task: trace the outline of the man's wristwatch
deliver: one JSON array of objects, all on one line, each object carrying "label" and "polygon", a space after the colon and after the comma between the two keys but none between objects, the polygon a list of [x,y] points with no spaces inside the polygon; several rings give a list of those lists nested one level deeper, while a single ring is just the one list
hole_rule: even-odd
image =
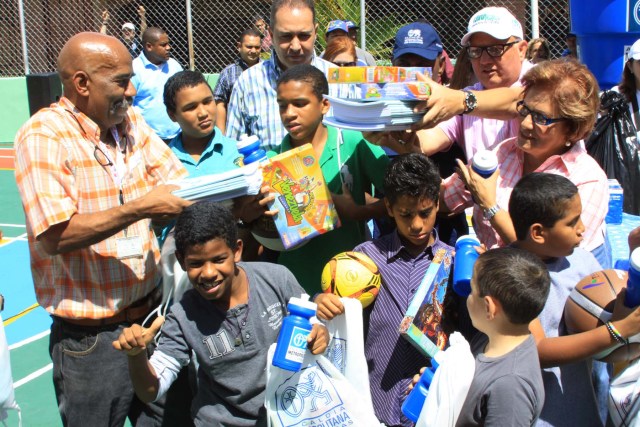
[{"label": "man's wristwatch", "polygon": [[489,221],[498,213],[500,209],[500,205],[493,205],[495,206],[485,209],[483,209],[483,216],[485,220]]},{"label": "man's wristwatch", "polygon": [[463,113],[466,114],[472,112],[477,106],[477,99],[475,95],[471,92],[467,90],[463,90],[464,95],[465,93],[464,105],[464,109]]}]

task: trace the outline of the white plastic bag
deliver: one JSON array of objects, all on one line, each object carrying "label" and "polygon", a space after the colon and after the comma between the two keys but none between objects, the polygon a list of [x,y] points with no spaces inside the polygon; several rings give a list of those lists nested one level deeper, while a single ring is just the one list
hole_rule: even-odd
[{"label": "white plastic bag", "polygon": [[161,258],[162,280],[163,291],[162,306],[168,305],[170,298],[174,302],[180,301],[184,292],[191,288],[191,285],[185,271],[181,267],[175,255],[176,248],[175,245],[174,230],[171,230],[168,234],[161,251]]},{"label": "white plastic bag", "polygon": [[2,318],[0,315],[0,423],[8,417],[7,410],[12,409],[18,411],[19,418],[21,418],[20,409],[15,399],[13,381],[11,371],[9,351],[3,324]]},{"label": "white plastic bag", "polygon": [[373,412],[372,406],[363,402],[363,395],[368,394],[369,390],[356,389],[327,358],[307,352],[303,364],[303,368],[298,372],[287,371],[274,366],[271,363],[276,344],[272,344],[269,350],[267,382],[265,402],[271,425],[279,427],[318,426],[341,426],[345,425],[374,427],[380,425]]},{"label": "white plastic bag", "polygon": [[611,381],[608,400],[609,414],[613,425],[618,426],[640,426],[640,359],[637,359],[632,362]]},{"label": "white plastic bag", "polygon": [[307,350],[303,364],[303,368],[296,373],[278,368],[271,364],[276,343],[270,347],[267,362],[267,384],[265,402],[271,425],[279,427],[300,426],[341,426],[345,425],[375,427],[381,425],[374,414],[369,385],[368,372],[364,350],[362,307],[357,299],[341,298],[345,308],[345,315],[338,316],[326,324],[327,328],[332,337],[325,356],[313,355]]},{"label": "white plastic bag", "polygon": [[416,423],[416,427],[451,427],[455,426],[475,373],[475,359],[470,349],[469,344],[459,332],[454,332],[449,339],[449,347],[440,358],[441,362],[436,371],[419,417]]},{"label": "white plastic bag", "polygon": [[362,305],[356,298],[341,298],[345,311],[343,315],[337,316],[325,324],[332,338],[325,355],[332,363],[347,379],[351,384],[359,390],[367,390],[362,393],[363,404],[372,408],[368,370],[364,349]]}]

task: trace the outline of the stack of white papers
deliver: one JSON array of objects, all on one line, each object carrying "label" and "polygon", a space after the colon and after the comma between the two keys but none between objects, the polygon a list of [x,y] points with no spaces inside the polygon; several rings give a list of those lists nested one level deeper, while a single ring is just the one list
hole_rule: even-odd
[{"label": "stack of white papers", "polygon": [[331,109],[324,119],[324,123],[340,128],[364,131],[383,131],[406,130],[413,124],[421,120],[423,114],[413,112],[414,108],[418,102],[414,101],[389,100],[371,101],[359,101],[343,99],[325,95],[331,104]]},{"label": "stack of white papers", "polygon": [[180,186],[180,189],[174,191],[173,194],[184,199],[194,201],[200,201],[204,200],[217,202],[247,195],[255,195],[259,193],[263,179],[261,170],[257,163],[222,173],[207,175],[194,178],[188,178],[172,183]]}]

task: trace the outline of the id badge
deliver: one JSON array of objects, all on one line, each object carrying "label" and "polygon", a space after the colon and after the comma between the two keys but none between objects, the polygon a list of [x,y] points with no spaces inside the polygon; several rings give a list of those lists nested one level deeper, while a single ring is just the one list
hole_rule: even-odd
[{"label": "id badge", "polygon": [[131,236],[129,237],[118,238],[116,241],[117,251],[117,255],[118,259],[123,259],[135,257],[143,257],[143,250],[142,239],[138,236]]}]

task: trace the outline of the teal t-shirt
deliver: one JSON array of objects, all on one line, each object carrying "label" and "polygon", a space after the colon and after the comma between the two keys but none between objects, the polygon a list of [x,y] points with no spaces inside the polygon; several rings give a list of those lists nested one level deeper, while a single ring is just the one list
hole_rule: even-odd
[{"label": "teal t-shirt", "polygon": [[[181,161],[187,171],[189,178],[212,174],[221,173],[234,169],[243,165],[242,161],[243,157],[237,150],[236,141],[223,135],[220,129],[215,126],[213,135],[197,162],[186,150],[183,145],[181,132],[169,142],[169,146],[178,159]],[[171,221],[162,231],[161,236],[158,238],[161,248],[167,236],[175,224],[175,221]]]},{"label": "teal t-shirt", "polygon": [[[320,166],[329,191],[336,194],[342,194],[342,181],[348,186],[355,202],[360,205],[365,205],[365,192],[371,192],[372,184],[378,191],[382,189],[384,176],[389,159],[382,149],[366,141],[361,132],[338,129],[327,125],[328,134],[327,141],[320,159]],[[305,246],[279,254],[278,263],[289,268],[307,293],[311,295],[321,291],[320,284],[322,269],[331,258],[338,253],[351,250],[365,240],[365,221],[341,221],[341,227],[312,239]],[[293,148],[288,134],[280,146],[280,153]]]},{"label": "teal t-shirt", "polygon": [[198,161],[195,161],[191,155],[185,150],[182,141],[182,131],[170,141],[169,146],[177,157],[182,162],[190,177],[196,177],[211,174],[225,172],[236,168],[243,165],[242,160],[242,156],[238,151],[236,145],[238,142],[223,135],[221,130],[215,127],[213,135]]}]

